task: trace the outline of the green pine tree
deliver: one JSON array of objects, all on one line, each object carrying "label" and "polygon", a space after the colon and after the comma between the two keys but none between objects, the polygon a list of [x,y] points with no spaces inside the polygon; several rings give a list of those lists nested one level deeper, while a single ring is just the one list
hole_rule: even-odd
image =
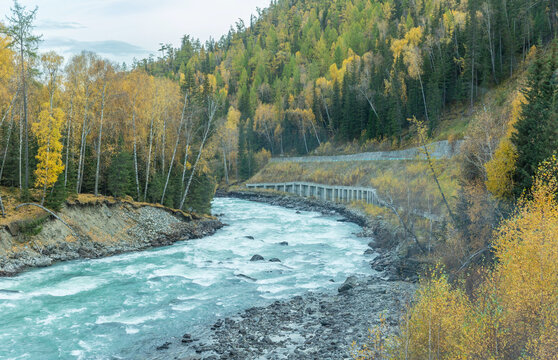
[{"label": "green pine tree", "polygon": [[527,85],[524,91],[527,103],[523,106],[520,120],[515,124],[516,131],[512,136],[512,141],[516,148],[518,155],[514,177],[515,185],[514,193],[518,196],[526,189],[530,188],[532,184],[532,179],[539,164],[553,154],[558,148],[558,41],[554,42],[545,54],[539,54],[529,70]]}]

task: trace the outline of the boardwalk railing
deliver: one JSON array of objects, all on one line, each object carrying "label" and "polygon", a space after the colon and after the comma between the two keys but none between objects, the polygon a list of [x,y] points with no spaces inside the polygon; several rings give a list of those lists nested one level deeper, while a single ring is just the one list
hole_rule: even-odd
[{"label": "boardwalk railing", "polygon": [[355,201],[359,201],[380,206],[385,204],[378,196],[376,190],[372,188],[344,186],[328,185],[306,182],[286,182],[284,183],[268,183],[246,184],[246,187],[250,189],[268,189],[290,193],[305,197],[314,197],[322,200],[329,201],[348,203]]}]

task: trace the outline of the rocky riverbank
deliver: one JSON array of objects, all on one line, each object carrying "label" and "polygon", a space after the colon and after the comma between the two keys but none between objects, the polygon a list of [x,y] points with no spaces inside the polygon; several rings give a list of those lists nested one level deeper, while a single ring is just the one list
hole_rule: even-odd
[{"label": "rocky riverbank", "polygon": [[50,217],[14,221],[0,228],[0,276],[12,276],[31,267],[45,267],[57,262],[83,258],[88,259],[105,257],[127,252],[143,250],[154,247],[169,245],[178,241],[199,238],[210,235],[223,226],[217,219],[207,216],[201,216],[174,210],[160,206],[152,206],[129,201],[109,200],[101,197],[98,201],[85,203],[78,201],[68,202],[59,213],[60,217],[66,221],[76,233],[74,233],[60,221]]},{"label": "rocky riverbank", "polygon": [[[186,333],[181,337],[160,345],[150,357],[158,359],[350,359],[352,343],[364,344],[368,338],[370,329],[377,327],[383,320],[384,334],[395,333],[404,306],[410,301],[416,289],[416,267],[397,255],[393,246],[386,246],[395,240],[370,241],[368,253],[371,258],[371,265],[378,273],[365,278],[349,277],[337,291],[307,293],[285,301],[277,301],[265,307],[251,308],[233,317],[219,320],[205,331],[194,334]],[[240,191],[218,194],[226,196],[272,204],[302,211],[317,211],[328,215],[340,214],[347,220],[363,226],[362,237],[397,236],[381,224],[352,209],[342,205],[291,196],[283,196],[269,193]]]}]

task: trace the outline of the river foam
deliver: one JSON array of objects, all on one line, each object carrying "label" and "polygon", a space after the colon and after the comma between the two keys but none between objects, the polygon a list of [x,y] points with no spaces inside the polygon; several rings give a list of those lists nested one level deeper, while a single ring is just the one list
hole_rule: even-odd
[{"label": "river foam", "polygon": [[[174,336],[186,332],[193,333],[223,316],[230,316],[241,310],[312,291],[334,289],[350,275],[371,273],[364,251],[368,241],[354,236],[360,230],[356,225],[337,221],[337,217],[327,217],[317,213],[301,212],[237,199],[215,199],[214,213],[224,213],[222,221],[230,225],[207,238],[175,244],[169,247],[119,255],[111,258],[85,261],[81,260],[33,270],[10,279],[0,279],[0,294],[0,339],[0,353],[8,358],[77,359],[137,358]],[[256,254],[261,255],[265,261],[249,261]],[[282,262],[269,262],[275,257]],[[287,240],[288,246],[280,245]]]}]

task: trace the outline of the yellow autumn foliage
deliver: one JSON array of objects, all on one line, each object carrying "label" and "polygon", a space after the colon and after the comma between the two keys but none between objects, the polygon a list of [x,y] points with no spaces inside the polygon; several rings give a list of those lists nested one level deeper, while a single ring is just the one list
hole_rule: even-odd
[{"label": "yellow autumn foliage", "polygon": [[416,295],[417,301],[409,310],[403,323],[400,336],[398,340],[398,349],[401,353],[395,352],[394,357],[398,358],[421,359],[466,359],[463,341],[466,335],[467,329],[466,325],[470,311],[471,305],[465,293],[459,289],[452,289],[446,275],[442,273],[440,269],[436,269],[430,278],[422,284]]},{"label": "yellow autumn foliage", "polygon": [[[14,55],[12,50],[8,46],[9,42],[9,38],[0,34],[0,101],[7,100],[8,96],[8,82],[14,74],[14,65],[13,61]],[[2,24],[0,24],[1,29]]]},{"label": "yellow autumn foliage", "polygon": [[[498,264],[495,269],[493,279],[500,305],[503,310],[501,322],[510,341],[500,350],[508,358],[522,355],[527,358],[556,359],[558,355],[558,204],[556,196],[558,192],[558,161],[555,155],[540,166],[534,185],[531,196],[522,198],[519,203],[517,213],[500,227],[494,244]],[[537,353],[546,355],[538,358]],[[531,351],[524,351],[527,347]]]},{"label": "yellow autumn foliage", "polygon": [[504,359],[558,359],[558,159],[555,155],[539,167],[531,193],[520,200],[513,216],[504,222],[494,234],[493,251],[496,260],[493,268],[480,270],[481,284],[469,295],[460,283],[452,285],[447,276],[438,266],[421,284],[413,303],[402,317],[399,334],[386,343],[389,347],[382,357],[378,357],[373,342],[353,348],[353,359]]},{"label": "yellow autumn foliage", "polygon": [[485,167],[487,175],[486,187],[496,198],[505,199],[512,197],[513,185],[513,175],[515,168],[515,163],[518,156],[514,147],[509,138],[505,138],[500,143],[495,152],[492,160],[485,164]]},{"label": "yellow autumn foliage", "polygon": [[62,150],[63,146],[61,142],[61,129],[64,123],[65,113],[59,108],[55,108],[49,112],[49,104],[45,103],[42,110],[39,115],[39,121],[31,125],[33,133],[36,136],[39,147],[36,157],[38,161],[35,173],[36,177],[35,186],[39,188],[49,188],[53,186],[64,169],[64,165],[62,161]]},{"label": "yellow autumn foliage", "polygon": [[527,102],[523,93],[518,90],[512,101],[510,118],[507,124],[507,128],[505,136],[500,142],[494,153],[493,157],[485,166],[487,176],[486,185],[487,189],[498,199],[508,199],[513,196],[512,191],[514,186],[513,181],[513,174],[515,169],[515,165],[518,155],[511,141],[511,137],[515,128],[514,126],[520,118],[522,106]]},{"label": "yellow autumn foliage", "polygon": [[554,156],[541,165],[535,180],[531,195],[520,200],[515,214],[501,225],[495,234],[493,245],[496,263],[470,299],[460,286],[453,287],[448,283],[446,275],[438,271],[419,289],[416,301],[404,317],[401,328],[401,332],[392,351],[393,358],[426,359],[558,359],[558,235],[558,158]]}]

